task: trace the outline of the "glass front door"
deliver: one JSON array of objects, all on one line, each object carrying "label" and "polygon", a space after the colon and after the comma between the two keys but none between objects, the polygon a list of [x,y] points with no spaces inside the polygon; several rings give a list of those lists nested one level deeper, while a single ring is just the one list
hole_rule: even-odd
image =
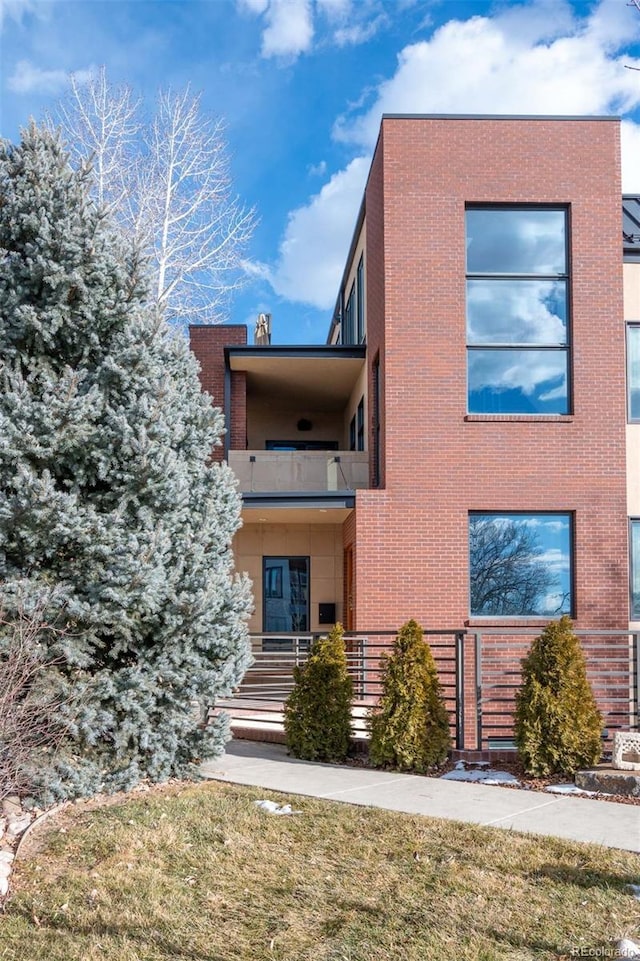
[{"label": "glass front door", "polygon": [[267,633],[283,632],[290,633],[301,633],[309,631],[309,573],[310,561],[309,557],[263,557],[263,630]]}]

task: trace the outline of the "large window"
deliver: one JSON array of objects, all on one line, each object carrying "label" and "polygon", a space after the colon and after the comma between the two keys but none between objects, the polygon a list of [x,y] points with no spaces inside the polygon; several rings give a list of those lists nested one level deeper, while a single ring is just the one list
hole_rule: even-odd
[{"label": "large window", "polygon": [[640,620],[640,519],[633,519],[630,523],[631,563],[631,617],[635,620]]},{"label": "large window", "polygon": [[309,628],[309,557],[263,557],[263,631],[268,632],[283,632],[290,633],[307,632]]},{"label": "large window", "polygon": [[627,380],[628,402],[628,421],[640,421],[640,322],[627,325]]},{"label": "large window", "polygon": [[470,611],[472,616],[487,617],[555,617],[572,612],[571,515],[556,513],[471,513],[469,519],[470,589]]},{"label": "large window", "polygon": [[568,371],[568,300],[567,215],[564,209],[526,207],[474,208],[466,210],[467,279],[468,409],[470,413],[543,414],[564,414],[569,412]]}]

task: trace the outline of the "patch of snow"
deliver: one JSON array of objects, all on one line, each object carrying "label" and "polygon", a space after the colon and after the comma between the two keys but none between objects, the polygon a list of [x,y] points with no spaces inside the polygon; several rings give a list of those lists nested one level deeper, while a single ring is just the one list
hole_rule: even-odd
[{"label": "patch of snow", "polygon": [[267,813],[277,815],[284,815],[299,814],[303,812],[296,810],[292,809],[290,804],[280,805],[275,802],[268,800],[258,800],[254,802],[256,806]]},{"label": "patch of snow", "polygon": [[549,785],[544,789],[548,792],[557,794],[572,795],[593,796],[597,794],[597,792],[581,789],[574,784],[569,783],[565,784],[561,784]]},{"label": "patch of snow", "polygon": [[519,787],[520,783],[514,775],[508,772],[478,769],[470,770],[459,769],[456,765],[455,769],[442,776],[442,779],[460,781],[477,782],[486,784],[491,786],[509,784]]},{"label": "patch of snow", "polygon": [[640,884],[630,884],[626,885],[634,897],[638,900],[640,900]]}]

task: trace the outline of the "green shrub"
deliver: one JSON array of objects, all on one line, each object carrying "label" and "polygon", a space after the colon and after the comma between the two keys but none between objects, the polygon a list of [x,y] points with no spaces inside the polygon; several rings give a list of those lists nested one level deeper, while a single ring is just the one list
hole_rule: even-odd
[{"label": "green shrub", "polygon": [[586,664],[579,640],[573,631],[571,619],[564,615],[559,621],[551,622],[532,644],[529,654],[522,660],[522,685],[516,695],[515,730],[515,741],[526,772],[538,776],[546,776],[557,773],[572,775],[578,768],[591,766],[600,760],[602,747],[601,740],[603,722],[586,675]]},{"label": "green shrub", "polygon": [[429,645],[424,641],[422,627],[411,619],[399,632],[391,655],[382,658],[382,678],[383,692],[378,705],[370,714],[370,760],[375,766],[390,765],[400,769],[423,772],[444,761],[451,744],[448,717],[434,660]]},{"label": "green shrub", "polygon": [[341,761],[348,755],[351,717],[352,683],[347,671],[347,663],[342,626],[337,623],[328,636],[314,640],[308,659],[303,666],[293,668],[295,686],[285,705],[284,726],[288,748],[294,756],[307,760],[330,761]]}]

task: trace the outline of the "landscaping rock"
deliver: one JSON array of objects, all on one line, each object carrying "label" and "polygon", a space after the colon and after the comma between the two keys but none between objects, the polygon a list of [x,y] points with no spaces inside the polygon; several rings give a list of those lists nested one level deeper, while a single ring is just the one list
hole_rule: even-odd
[{"label": "landscaping rock", "polygon": [[629,959],[640,959],[640,945],[629,939],[621,939],[616,946],[616,956],[619,957]]},{"label": "landscaping rock", "polygon": [[2,813],[8,816],[22,814],[22,807],[20,799],[17,795],[9,795],[2,802]]},{"label": "landscaping rock", "polygon": [[633,797],[640,797],[640,774],[636,772],[619,770],[606,766],[601,766],[597,768],[579,771],[575,775],[575,783],[580,788],[594,792]]},{"label": "landscaping rock", "polygon": [[14,853],[12,851],[4,849],[5,850],[0,850],[0,863],[12,863],[15,857]]},{"label": "landscaping rock", "polygon": [[11,873],[12,867],[10,863],[2,861],[0,861],[0,878],[8,878]]},{"label": "landscaping rock", "polygon": [[18,816],[13,816],[9,818],[7,829],[7,835],[10,836],[16,837],[22,833],[28,827],[31,822],[31,814],[25,813]]},{"label": "landscaping rock", "polygon": [[9,887],[9,882],[7,878],[0,877],[0,897],[4,897],[8,893]]}]

